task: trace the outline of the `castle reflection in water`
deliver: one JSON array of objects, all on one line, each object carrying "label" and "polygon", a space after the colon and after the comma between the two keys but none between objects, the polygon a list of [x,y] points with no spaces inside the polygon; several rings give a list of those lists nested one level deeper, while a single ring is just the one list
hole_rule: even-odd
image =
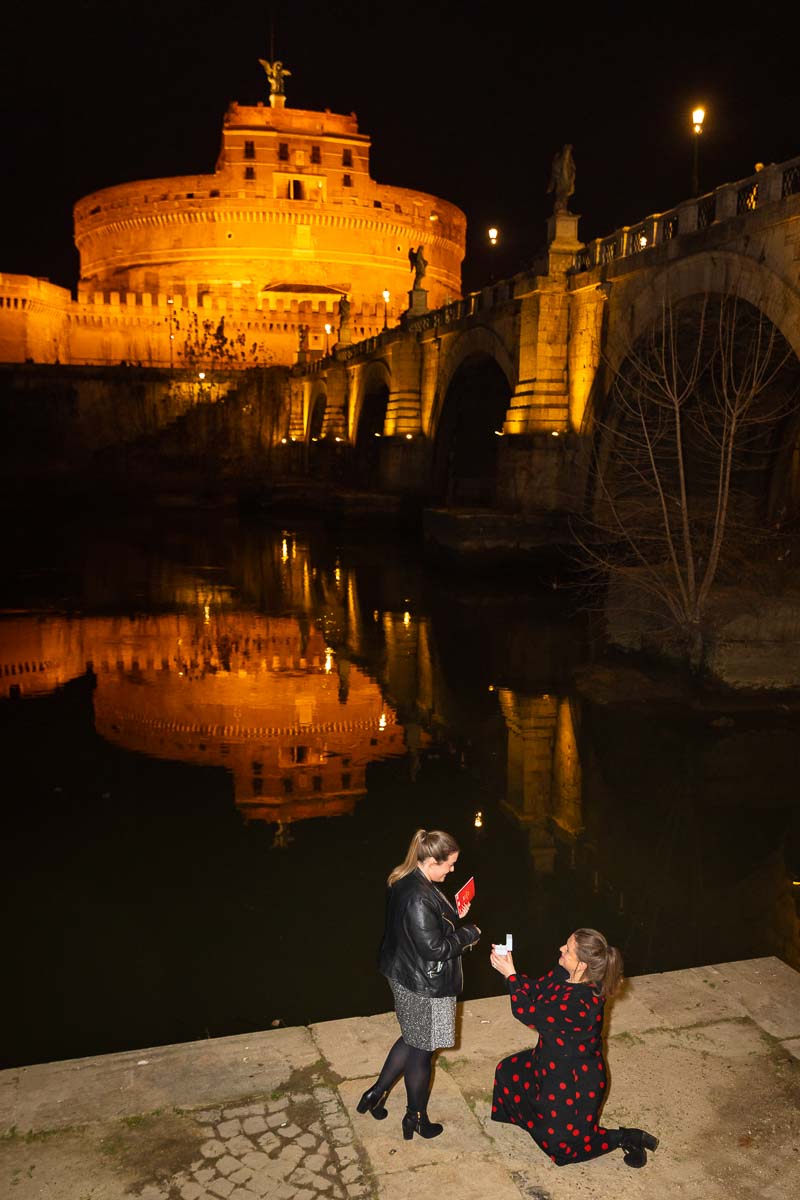
[{"label": "castle reflection in water", "polygon": [[[431,741],[447,697],[436,695],[428,618],[407,610],[361,612],[354,571],[336,564],[327,572],[312,566],[307,544],[286,533],[272,544],[270,565],[285,615],[266,615],[245,606],[231,590],[202,573],[174,575],[159,601],[171,605],[171,612],[113,615],[13,614],[0,618],[0,685],[5,696],[24,698],[43,695],[87,674],[92,677],[95,730],[112,744],[153,757],[227,769],[232,779],[236,805],[245,820],[276,823],[279,845],[293,822],[307,818],[351,813],[357,800],[367,795],[367,764],[408,754],[412,768]],[[582,831],[580,766],[569,700],[545,693],[534,698],[498,687],[497,700],[508,730],[506,810],[530,831],[531,850],[538,870],[552,870],[558,835],[572,837]],[[377,631],[381,650],[378,663],[369,663],[369,643]]]}]

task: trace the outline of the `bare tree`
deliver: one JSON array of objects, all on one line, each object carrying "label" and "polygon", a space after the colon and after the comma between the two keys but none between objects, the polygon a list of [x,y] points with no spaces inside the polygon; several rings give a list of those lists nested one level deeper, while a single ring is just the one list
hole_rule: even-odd
[{"label": "bare tree", "polygon": [[593,469],[593,513],[578,539],[592,572],[608,581],[626,579],[640,609],[659,616],[665,629],[684,638],[691,663],[701,665],[703,630],[713,584],[747,560],[764,533],[766,479],[788,417],[799,408],[797,360],[784,338],[764,314],[734,295],[705,295],[678,306],[666,302],[645,335],[627,348],[623,364],[614,375],[605,410],[596,421]]}]

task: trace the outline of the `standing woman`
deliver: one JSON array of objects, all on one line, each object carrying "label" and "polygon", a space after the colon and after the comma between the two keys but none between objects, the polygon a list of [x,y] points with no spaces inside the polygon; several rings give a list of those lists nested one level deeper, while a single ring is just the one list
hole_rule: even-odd
[{"label": "standing woman", "polygon": [[647,1149],[656,1150],[658,1138],[644,1130],[631,1128],[609,1129],[600,1125],[600,1111],[605,1100],[607,1076],[602,1046],[604,1007],[621,982],[623,965],[620,953],[596,930],[581,928],[572,933],[560,950],[559,965],[535,981],[516,971],[511,955],[491,954],[491,965],[507,979],[513,1017],[540,1034],[536,1049],[520,1052],[501,1061],[496,1068],[491,1119],[518,1125],[558,1166],[588,1161],[621,1147],[628,1167],[643,1167],[647,1160]]},{"label": "standing woman", "polygon": [[379,970],[388,978],[402,1035],[391,1048],[376,1083],[363,1094],[357,1106],[358,1113],[370,1112],[379,1121],[388,1115],[384,1103],[389,1090],[403,1075],[407,1094],[407,1110],[402,1122],[403,1137],[409,1141],[415,1132],[426,1139],[440,1135],[444,1126],[428,1121],[427,1108],[434,1051],[455,1045],[456,997],[463,985],[461,954],[477,942],[481,931],[473,924],[460,925],[457,909],[438,887],[453,870],[459,855],[459,846],[448,832],[420,830],[413,836],[404,861],[389,874],[385,933],[379,951]]}]

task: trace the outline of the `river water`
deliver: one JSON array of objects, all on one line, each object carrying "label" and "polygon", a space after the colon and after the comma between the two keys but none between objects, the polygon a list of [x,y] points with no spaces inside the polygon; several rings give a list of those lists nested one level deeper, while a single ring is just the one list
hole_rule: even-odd
[{"label": "river water", "polygon": [[531,973],[549,966],[572,928],[594,925],[622,949],[630,975],[775,953],[800,967],[797,908],[800,874],[800,708],[788,697],[752,701],[691,691],[667,672],[607,658],[569,586],[531,573],[475,575],[424,562],[417,547],[385,532],[348,543],[315,527],[194,520],[115,522],[4,530],[0,630],[0,749],[3,777],[5,931],[2,1066],[26,1064],[385,1011],[391,998],[374,964],[383,921],[384,882],[417,827],[448,829],[463,847],[452,888],[475,876],[477,893],[471,917],[485,930],[482,946],[465,959],[466,998],[500,991],[488,961],[488,943],[514,934],[517,965]]}]

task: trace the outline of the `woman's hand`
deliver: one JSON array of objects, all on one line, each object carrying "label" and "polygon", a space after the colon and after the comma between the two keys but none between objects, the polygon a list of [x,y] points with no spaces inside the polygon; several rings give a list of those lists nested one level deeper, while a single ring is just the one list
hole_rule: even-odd
[{"label": "woman's hand", "polygon": [[459,913],[459,917],[462,919],[467,916],[470,910],[471,902],[468,902],[461,910]]},{"label": "woman's hand", "polygon": [[514,965],[512,954],[501,955],[497,954],[493,945],[490,957],[490,962],[493,968],[506,978],[513,974],[516,974],[516,969]]}]

